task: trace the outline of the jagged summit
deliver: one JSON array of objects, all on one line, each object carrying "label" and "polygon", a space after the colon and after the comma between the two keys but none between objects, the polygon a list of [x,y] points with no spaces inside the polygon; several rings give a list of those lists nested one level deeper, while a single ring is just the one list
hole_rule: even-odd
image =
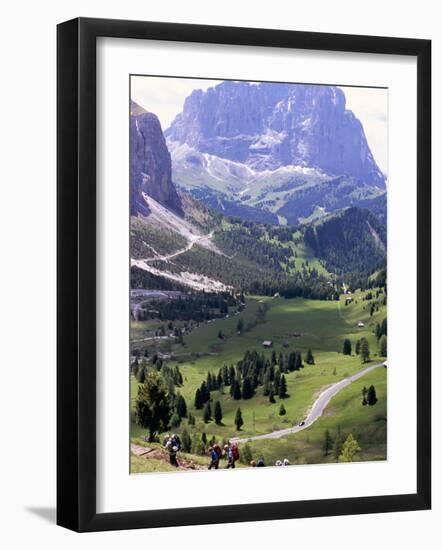
[{"label": "jagged summit", "polygon": [[311,167],[336,176],[342,175],[351,176],[366,184],[385,188],[385,178],[376,163],[368,145],[362,125],[352,112],[346,109],[345,96],[342,90],[334,86],[263,83],[256,84],[245,82],[225,81],[205,91],[196,90],[186,98],[182,113],[177,116],[165,133],[166,138],[171,142],[184,143],[198,151],[245,164],[256,171],[274,170],[280,167],[293,165]]}]

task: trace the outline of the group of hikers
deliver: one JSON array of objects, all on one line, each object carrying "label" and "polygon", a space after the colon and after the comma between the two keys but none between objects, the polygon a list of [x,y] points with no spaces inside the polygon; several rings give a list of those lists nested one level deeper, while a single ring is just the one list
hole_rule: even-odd
[{"label": "group of hikers", "polygon": [[220,460],[224,457],[227,461],[227,465],[226,468],[235,468],[235,464],[238,459],[239,461],[239,449],[237,443],[229,444],[225,444],[222,450],[219,444],[216,443],[208,448],[208,453],[210,457],[210,462],[208,466],[209,471],[211,468],[218,469]]},{"label": "group of hikers", "polygon": [[[224,445],[223,448],[217,443],[212,444],[207,450],[210,460],[208,467],[209,470],[219,468],[220,460],[225,459],[227,462],[226,469],[235,468],[235,463],[240,459],[239,446],[234,442],[229,442]],[[182,446],[181,440],[177,434],[173,434],[171,435],[166,435],[164,441],[164,447],[169,454],[170,464],[176,467],[180,467],[177,459],[177,453],[181,450]],[[256,460],[251,460],[250,466],[255,467],[264,467],[265,463],[263,458]],[[290,463],[286,457],[285,459],[276,461],[274,466],[288,466]]]}]

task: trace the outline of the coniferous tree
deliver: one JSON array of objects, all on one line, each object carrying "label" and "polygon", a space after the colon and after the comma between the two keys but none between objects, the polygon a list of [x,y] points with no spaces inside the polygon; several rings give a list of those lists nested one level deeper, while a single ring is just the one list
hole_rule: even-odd
[{"label": "coniferous tree", "polygon": [[240,385],[238,380],[235,380],[234,382],[232,396],[234,400],[240,400],[242,396],[241,391]]},{"label": "coniferous tree", "polygon": [[240,333],[242,332],[244,327],[244,323],[242,318],[238,319],[238,320],[236,329],[238,333]]},{"label": "coniferous tree", "polygon": [[379,355],[382,357],[387,357],[387,337],[384,335],[382,335],[379,341]]},{"label": "coniferous tree", "polygon": [[304,367],[303,366],[302,357],[301,352],[297,351],[295,353],[295,370],[299,370]]},{"label": "coniferous tree", "polygon": [[185,452],[190,453],[192,449],[192,440],[190,435],[186,428],[184,429],[181,435],[182,451]]},{"label": "coniferous tree", "polygon": [[279,410],[279,414],[280,416],[284,416],[286,414],[286,410],[283,404],[281,404]]},{"label": "coniferous tree", "polygon": [[366,387],[364,386],[362,390],[362,405],[365,406],[366,406],[368,402],[367,401],[367,395],[368,391]]},{"label": "coniferous tree", "polygon": [[365,338],[361,338],[360,345],[360,356],[363,363],[369,361],[370,357],[370,353],[368,340]]},{"label": "coniferous tree", "polygon": [[375,387],[372,385],[371,385],[368,390],[367,395],[367,404],[370,406],[372,406],[376,404],[378,400],[377,397]]},{"label": "coniferous tree", "polygon": [[244,423],[242,416],[242,413],[240,408],[238,408],[235,415],[235,425],[237,430],[239,431],[243,425]]},{"label": "coniferous tree", "polygon": [[322,449],[324,453],[325,456],[328,456],[333,447],[333,441],[331,437],[330,433],[328,429],[326,429],[324,435],[324,440]]},{"label": "coniferous tree", "polygon": [[218,399],[215,403],[214,408],[214,417],[215,423],[219,425],[220,424],[222,423],[222,419],[223,417],[221,404],[219,400]]},{"label": "coniferous tree", "polygon": [[204,380],[201,384],[200,388],[201,398],[203,403],[206,403],[210,398],[210,391],[205,381]]},{"label": "coniferous tree", "polygon": [[201,392],[200,388],[197,388],[196,393],[195,391],[194,405],[196,409],[202,409],[203,405],[203,401],[201,396]]},{"label": "coniferous tree", "polygon": [[242,391],[241,391],[243,400],[244,399],[250,399],[253,395],[253,390],[251,382],[249,378],[245,378],[243,381],[242,387]]},{"label": "coniferous tree", "polygon": [[339,462],[352,462],[356,454],[361,450],[357,441],[351,433],[343,444],[341,453],[339,456]]},{"label": "coniferous tree", "polygon": [[205,406],[204,408],[203,415],[203,421],[206,423],[208,423],[211,419],[212,412],[211,409],[210,401],[208,401]]},{"label": "coniferous tree", "polygon": [[178,394],[175,405],[176,412],[179,416],[181,418],[185,418],[187,415],[187,406],[186,402],[184,398],[181,394]]},{"label": "coniferous tree", "polygon": [[170,420],[170,426],[174,428],[179,427],[181,423],[181,419],[179,415],[175,412],[172,416]]},{"label": "coniferous tree", "polygon": [[249,444],[246,443],[243,447],[241,453],[240,457],[240,461],[242,464],[249,465],[253,459],[253,454]]},{"label": "coniferous tree", "polygon": [[334,456],[336,460],[338,460],[342,450],[343,440],[343,438],[340,426],[338,424],[336,436],[334,442]]},{"label": "coniferous tree", "polygon": [[207,446],[207,436],[205,432],[202,432],[201,436],[201,440],[205,446],[206,444]]},{"label": "coniferous tree", "polygon": [[140,384],[144,384],[145,380],[145,369],[141,367],[139,367],[138,374],[138,381]]},{"label": "coniferous tree", "polygon": [[161,376],[156,373],[149,373],[146,377],[145,382],[139,387],[135,405],[135,414],[136,422],[143,427],[148,429],[149,433],[148,438],[149,442],[153,441],[156,433],[160,430],[166,430],[169,425],[170,418],[172,414],[172,408],[168,394]]},{"label": "coniferous tree", "polygon": [[351,356],[352,351],[352,347],[351,342],[347,337],[344,341],[343,346],[343,354],[346,355]]},{"label": "coniferous tree", "polygon": [[287,397],[287,387],[286,380],[284,375],[282,375],[280,379],[279,390],[279,396],[281,399]]},{"label": "coniferous tree", "polygon": [[355,347],[355,354],[358,355],[360,354],[361,340],[357,340]]},{"label": "coniferous tree", "polygon": [[188,424],[191,425],[195,425],[196,420],[194,416],[190,413],[188,413]]},{"label": "coniferous tree", "polygon": [[275,403],[274,392],[273,387],[271,387],[269,394],[269,402],[271,403]]},{"label": "coniferous tree", "polygon": [[310,365],[313,365],[314,363],[314,359],[311,348],[308,348],[306,356],[306,363]]}]

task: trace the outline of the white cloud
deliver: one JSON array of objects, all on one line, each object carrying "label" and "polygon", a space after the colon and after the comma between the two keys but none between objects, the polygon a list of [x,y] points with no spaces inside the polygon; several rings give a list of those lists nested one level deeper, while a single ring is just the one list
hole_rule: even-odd
[{"label": "white cloud", "polygon": [[[182,110],[185,98],[195,89],[205,90],[220,83],[220,80],[212,80],[185,78],[152,77],[148,76],[132,76],[131,81],[131,98],[147,110],[156,114],[160,120],[163,130],[167,129],[173,120]],[[386,174],[388,166],[388,91],[384,89],[347,87],[340,87],[345,92],[347,109],[351,109],[363,125],[370,148],[381,170]]]}]

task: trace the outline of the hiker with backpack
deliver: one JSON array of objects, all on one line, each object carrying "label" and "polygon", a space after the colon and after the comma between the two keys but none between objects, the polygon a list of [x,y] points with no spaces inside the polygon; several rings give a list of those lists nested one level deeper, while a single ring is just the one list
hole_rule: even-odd
[{"label": "hiker with backpack", "polygon": [[225,468],[235,468],[235,463],[239,458],[239,450],[237,445],[235,444],[227,445],[227,443],[224,447],[225,453],[225,455],[228,461],[227,467]]},{"label": "hiker with backpack", "polygon": [[212,468],[217,469],[218,469],[219,465],[219,456],[217,452],[214,447],[209,447],[208,452],[212,461],[209,464],[208,469],[211,470]]},{"label": "hiker with backpack", "polygon": [[177,443],[181,444],[180,443],[179,438],[177,440],[177,436],[173,436],[169,438],[164,446],[167,451],[169,455],[170,464],[176,467],[179,467],[179,464],[177,460],[177,454],[181,446],[178,446]]}]

